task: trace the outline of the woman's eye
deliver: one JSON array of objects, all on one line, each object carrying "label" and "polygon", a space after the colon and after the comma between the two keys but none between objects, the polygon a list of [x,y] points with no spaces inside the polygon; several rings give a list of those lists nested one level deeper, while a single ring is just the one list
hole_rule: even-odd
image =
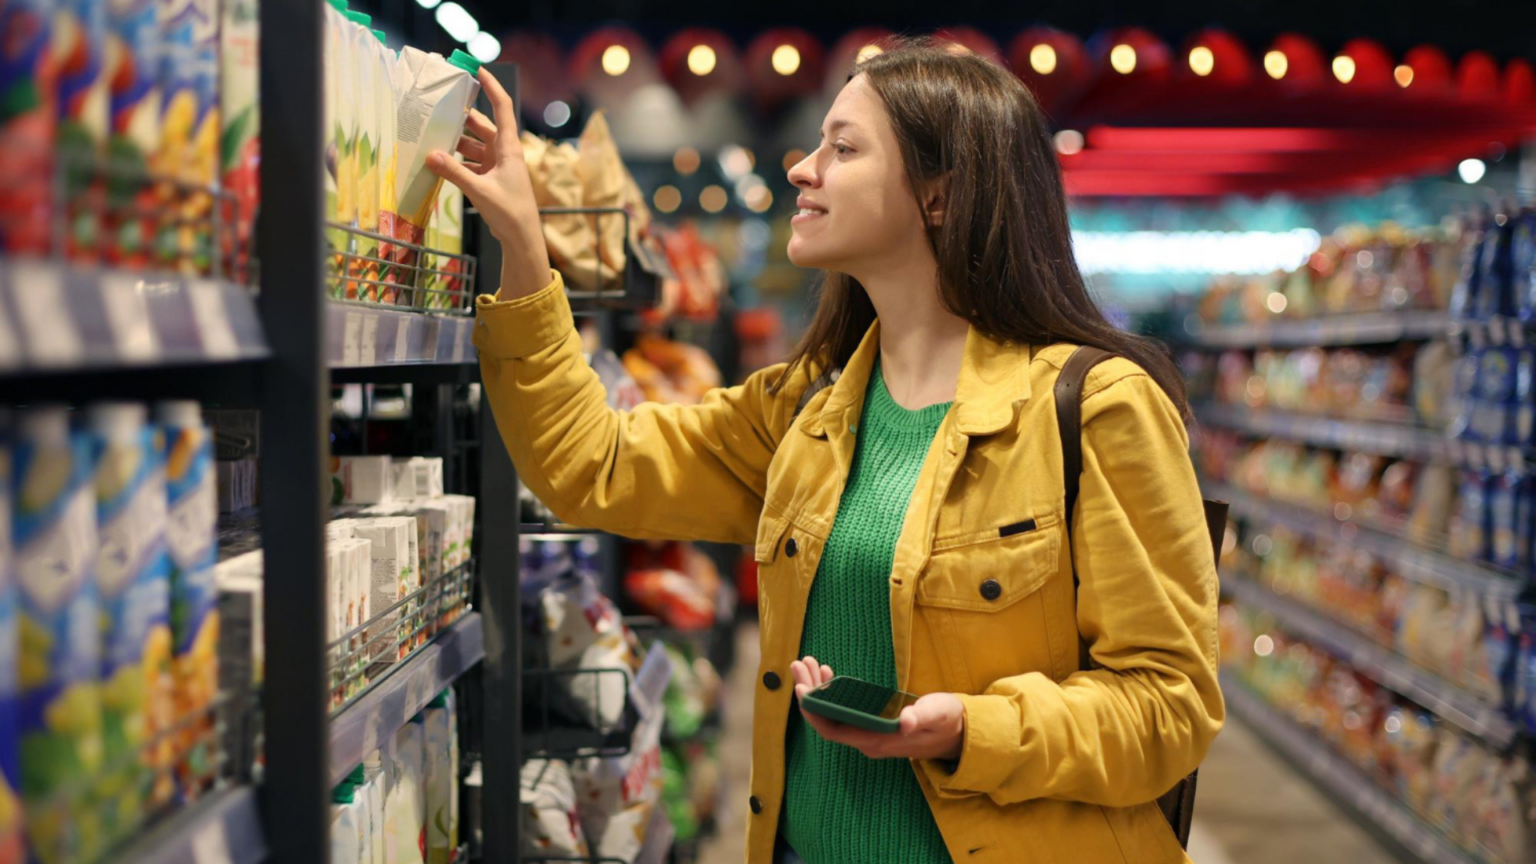
[{"label": "woman's eye", "polygon": [[832,147],[838,155],[845,155],[851,151],[851,148],[840,144],[833,144]]}]

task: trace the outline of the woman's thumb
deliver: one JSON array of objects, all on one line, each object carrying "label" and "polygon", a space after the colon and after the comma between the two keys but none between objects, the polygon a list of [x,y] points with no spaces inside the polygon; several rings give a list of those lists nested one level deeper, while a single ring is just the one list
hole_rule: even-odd
[{"label": "woman's thumb", "polygon": [[434,173],[463,190],[469,192],[477,176],[474,172],[458,160],[441,151],[434,151],[428,155],[426,162],[428,168]]}]

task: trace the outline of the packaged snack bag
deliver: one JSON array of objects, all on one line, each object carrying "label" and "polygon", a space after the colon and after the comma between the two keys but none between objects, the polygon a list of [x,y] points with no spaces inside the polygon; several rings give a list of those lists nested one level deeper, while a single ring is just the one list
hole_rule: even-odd
[{"label": "packaged snack bag", "polygon": [[[18,726],[20,716],[19,663],[2,663],[0,667],[0,864],[23,864],[24,840],[20,791],[21,786]],[[15,562],[10,540],[12,529],[12,498],[10,452],[0,444],[0,657],[19,657],[17,588],[14,569]]]},{"label": "packaged snack bag", "polygon": [[523,857],[553,857],[588,858],[591,854],[583,833],[577,807],[575,790],[569,765],[565,761],[533,759],[524,763],[521,773],[520,796],[522,815],[521,845]]},{"label": "packaged snack bag", "polygon": [[640,721],[635,730],[630,752],[621,756],[587,758],[573,764],[573,776],[582,825],[598,857],[633,861],[643,845],[654,808],[659,805],[662,783],[660,740],[664,712],[659,704],[642,708]]},{"label": "packaged snack bag", "polygon": [[[449,60],[407,46],[402,51],[395,71],[400,84],[397,123],[399,166],[396,238],[407,243],[424,244],[426,230],[443,181],[426,166],[426,157],[435,150],[454,154],[469,110],[479,92],[477,60],[457,50]],[[397,247],[400,263],[406,270],[406,279],[411,286],[428,287],[422,282],[413,280],[419,257],[414,249]],[[418,293],[416,304],[442,309],[442,304]]]},{"label": "packaged snack bag", "polygon": [[98,170],[105,148],[109,123],[109,91],[106,70],[107,0],[61,0],[58,8],[55,48],[60,62],[58,83],[59,157],[64,160],[66,223],[65,252],[72,260],[94,262],[98,256],[104,189]]},{"label": "packaged snack bag", "polygon": [[1488,560],[1489,516],[1486,478],[1478,472],[1465,471],[1461,474],[1458,497],[1458,505],[1450,526],[1449,551],[1451,555],[1467,560]]},{"label": "packaged snack bag", "polygon": [[108,61],[107,78],[110,89],[109,159],[114,168],[107,178],[106,217],[102,248],[105,261],[115,267],[141,269],[149,265],[155,224],[148,214],[154,203],[154,188],[145,181],[159,143],[161,100],[158,72],[159,37],[156,0],[109,0]]},{"label": "packaged snack bag", "polygon": [[227,263],[224,273],[239,282],[250,282],[249,262],[256,210],[259,202],[260,122],[258,59],[259,55],[259,0],[222,0],[220,7],[220,94],[219,171],[223,188],[234,195],[235,207],[231,228],[234,237],[222,237],[225,249],[220,250]]},{"label": "packaged snack bag", "polygon": [[[641,667],[633,636],[624,624],[613,602],[603,595],[592,580],[573,574],[554,583],[539,595],[544,642],[550,669],[607,669],[636,671]],[[554,689],[554,706],[571,719],[606,732],[618,728],[623,721],[629,675],[605,674],[558,676]]]},{"label": "packaged snack bag", "polygon": [[57,129],[58,60],[53,46],[54,19],[58,6],[55,0],[10,0],[0,7],[0,32],[7,35],[0,47],[0,93],[5,94],[6,110],[0,117],[0,151],[7,155],[0,163],[0,252],[41,256],[50,253],[53,206],[54,151]]},{"label": "packaged snack bag", "polygon": [[174,710],[170,618],[170,562],[166,543],[167,497],[163,436],[148,423],[144,406],[132,403],[103,403],[91,406],[89,423],[96,466],[95,487],[100,548],[96,570],[102,624],[102,691],[104,758],[108,773],[100,786],[109,840],[117,841],[135,831],[146,813],[169,801],[173,790],[169,741],[150,747],[154,737],[169,728]]},{"label": "packaged snack bag", "polygon": [[71,433],[66,408],[35,408],[20,415],[13,454],[12,501],[19,606],[20,738],[23,804],[27,817],[28,860],[51,864],[94,861],[105,845],[103,818],[89,791],[102,768],[102,720],[99,683],[101,664],[98,594],[94,576],[98,553],[90,445],[85,436]]},{"label": "packaged snack bag", "polygon": [[1467,319],[1475,318],[1483,304],[1482,289],[1484,247],[1489,237],[1488,228],[1493,227],[1491,214],[1481,214],[1467,220],[1458,277],[1451,293],[1449,311],[1454,318]]},{"label": "packaged snack bag", "polygon": [[1511,250],[1511,279],[1517,306],[1517,315],[1524,324],[1536,324],[1536,209],[1525,208],[1514,223]]},{"label": "packaged snack bag", "polygon": [[187,723],[175,738],[176,769],[183,795],[194,798],[210,783],[214,769],[213,737],[214,719],[211,709],[218,692],[217,648],[220,640],[214,567],[217,559],[217,510],[212,437],[202,420],[198,404],[192,401],[159,402],[155,415],[166,439],[168,508],[167,536],[171,563],[171,625],[175,695],[175,721]]},{"label": "packaged snack bag", "polygon": [[1476,297],[1476,317],[1484,320],[1497,316],[1514,314],[1515,306],[1511,273],[1512,261],[1513,219],[1501,214],[1485,226],[1485,236],[1478,265],[1480,272],[1480,289]]}]

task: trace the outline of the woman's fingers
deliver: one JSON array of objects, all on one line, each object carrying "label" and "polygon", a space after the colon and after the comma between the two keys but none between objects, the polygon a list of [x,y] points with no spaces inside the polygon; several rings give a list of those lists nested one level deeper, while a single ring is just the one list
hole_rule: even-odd
[{"label": "woman's fingers", "polygon": [[825,684],[833,679],[834,675],[832,668],[830,666],[824,665],[820,668],[821,675],[820,680],[820,684]]},{"label": "woman's fingers", "polygon": [[427,165],[434,173],[458,187],[473,199],[478,190],[477,182],[480,176],[462,163],[441,151],[436,151],[428,155]]},{"label": "woman's fingers", "polygon": [[477,109],[471,109],[466,121],[466,129],[482,142],[491,142],[495,140],[498,131],[495,123],[489,118]]},{"label": "woman's fingers", "polygon": [[459,153],[465,156],[466,161],[481,162],[487,162],[488,147],[485,143],[476,138],[467,135],[461,137],[457,148]]},{"label": "woman's fingers", "polygon": [[516,116],[513,101],[501,84],[489,70],[482,68],[479,74],[479,80],[493,109],[493,119],[498,130],[505,129],[506,138],[515,142],[517,138]]}]

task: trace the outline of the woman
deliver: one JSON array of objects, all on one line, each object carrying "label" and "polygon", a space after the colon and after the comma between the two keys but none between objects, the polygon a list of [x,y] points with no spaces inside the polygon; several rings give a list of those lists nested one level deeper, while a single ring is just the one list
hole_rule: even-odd
[{"label": "woman", "polygon": [[[1094,304],[1074,263],[1060,177],[1046,122],[1027,90],[1005,70],[979,58],[914,42],[859,64],[828,113],[818,148],[788,173],[801,194],[787,253],[797,265],[827,270],[816,316],[792,358],[690,407],[647,404],[628,414],[612,411],[583,357],[558,273],[552,275],[508,97],[488,74],[481,76],[504,130],[476,113],[460,146],[465,164],[434,153],[433,169],[465,190],[505,249],[500,294],[480,298],[476,332],[486,392],[508,449],[526,483],[561,519],[630,536],[752,543],[759,568],[762,656],[756,695],[747,860],[848,864],[907,862],[1179,862],[1187,859],[1153,801],[1199,764],[1225,716],[1216,676],[1216,575],[1187,446],[1182,385],[1165,351],[1113,329]],[[829,679],[840,672],[921,695],[892,735],[866,732],[792,709],[792,698]],[[1051,386],[1074,345],[1095,345],[1120,355],[1093,370],[1082,393],[1083,477],[1070,534],[1064,521],[1062,461]]]}]

